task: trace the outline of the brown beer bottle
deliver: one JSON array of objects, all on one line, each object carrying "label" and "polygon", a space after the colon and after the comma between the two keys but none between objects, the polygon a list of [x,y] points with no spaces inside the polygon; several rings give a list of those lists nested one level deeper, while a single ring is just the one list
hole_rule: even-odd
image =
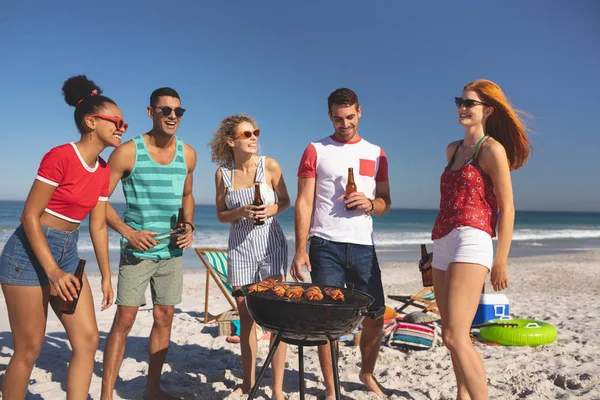
[{"label": "brown beer bottle", "polygon": [[[353,168],[348,168],[348,175],[346,188],[346,192],[345,199],[352,193],[357,192],[357,187],[354,180]],[[346,207],[347,210],[356,210],[356,206],[352,207]]]},{"label": "brown beer bottle", "polygon": [[419,262],[419,268],[421,272],[423,285],[425,287],[433,286],[432,274],[431,255],[427,251],[426,244],[421,244],[421,258]]},{"label": "brown beer bottle", "polygon": [[68,314],[70,315],[74,314],[80,295],[82,289],[83,283],[83,276],[86,260],[80,259],[74,275],[79,281],[80,285],[80,289],[77,292],[77,297],[72,300],[68,300],[64,301],[59,310],[64,314]]},{"label": "brown beer bottle", "polygon": [[[252,204],[255,206],[261,206],[264,204],[261,196],[260,189],[260,185],[259,183],[255,183],[255,191],[254,200]],[[255,225],[263,225],[264,221],[257,218],[254,218],[253,223]]]},{"label": "brown beer bottle", "polygon": [[[185,230],[186,226],[184,216],[183,207],[180,207],[178,211],[178,216],[176,224],[174,229],[184,228]],[[177,248],[177,240],[178,236],[172,236],[170,241],[171,247],[176,248]]]}]

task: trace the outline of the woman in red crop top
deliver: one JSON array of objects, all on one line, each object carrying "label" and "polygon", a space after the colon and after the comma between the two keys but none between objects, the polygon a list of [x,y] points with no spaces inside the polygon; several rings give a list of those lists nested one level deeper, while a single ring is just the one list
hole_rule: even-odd
[{"label": "woman in red crop top", "polygon": [[[432,234],[434,242],[433,265],[433,279],[437,302],[441,315],[444,342],[451,354],[458,390],[458,399],[488,399],[488,393],[486,373],[481,359],[471,343],[470,328],[475,315],[486,275],[491,269],[491,283],[495,291],[504,290],[508,286],[507,263],[515,216],[510,171],[520,168],[529,156],[531,146],[526,134],[526,128],[498,85],[488,80],[479,80],[465,85],[461,97],[454,98],[458,111],[458,123],[465,128],[464,139],[450,143],[446,150],[448,164],[442,175],[440,187],[441,192],[440,209]],[[498,244],[495,258],[493,254],[492,239],[496,234],[496,223],[498,223]]]},{"label": "woman in red crop top", "polygon": [[[25,398],[30,375],[44,341],[48,304],[50,304],[67,333],[73,352],[69,365],[66,385],[68,399],[87,399],[99,337],[92,296],[87,277],[83,276],[81,288],[78,279],[73,275],[79,262],[77,243],[80,222],[89,214],[90,233],[102,277],[102,311],[113,303],[113,295],[108,254],[108,232],[106,224],[106,208],[110,175],[109,167],[99,155],[107,146],[118,147],[127,127],[122,118],[122,113],[113,100],[101,95],[101,89],[83,75],[70,78],[64,83],[63,91],[66,102],[75,107],[74,118],[82,137],[79,141],[55,147],[44,156],[26,202],[21,218],[21,224],[7,242],[0,257],[0,281],[6,302],[14,344],[14,351],[5,373],[1,397],[8,399]],[[74,313],[69,315],[60,312],[61,302],[77,298],[78,303]]]}]

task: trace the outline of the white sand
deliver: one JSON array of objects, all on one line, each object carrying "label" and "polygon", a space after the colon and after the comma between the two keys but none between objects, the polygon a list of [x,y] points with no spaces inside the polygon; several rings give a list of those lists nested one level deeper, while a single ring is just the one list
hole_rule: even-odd
[{"label": "white sand", "polygon": [[[600,252],[511,259],[509,265],[510,287],[505,293],[510,299],[511,314],[515,317],[539,319],[555,325],[559,333],[557,341],[550,345],[538,347],[496,347],[476,344],[487,369],[491,399],[566,399],[573,398],[600,399],[600,323]],[[186,271],[183,303],[177,307],[170,350],[162,377],[163,388],[186,399],[225,399],[241,381],[241,365],[239,359],[239,345],[227,343],[224,336],[218,337],[218,326],[202,324],[205,287],[204,269]],[[390,390],[394,399],[454,399],[456,391],[449,354],[443,346],[420,352],[403,352],[382,346],[375,375]],[[46,341],[31,378],[29,399],[65,399],[66,368],[70,353],[64,331],[53,314],[48,321]],[[147,340],[152,324],[151,306],[141,308],[135,325],[129,337],[127,351],[116,387],[117,398],[139,399],[143,393],[147,368]],[[416,293],[421,287],[420,276],[414,263],[386,263],[383,268],[386,295]],[[365,392],[357,377],[360,363],[360,353],[356,347],[342,347],[340,362],[342,394],[345,399],[373,399],[377,398]],[[99,399],[102,368],[102,351],[115,311],[114,307],[97,315],[101,337],[90,392],[91,399]],[[322,398],[323,387],[315,348],[306,348],[305,353],[307,399]],[[289,399],[298,399],[298,362],[296,346],[290,346],[284,390]],[[0,309],[0,368],[3,372],[12,352],[12,343],[6,309],[3,305]],[[218,312],[229,308],[213,283],[210,290],[211,311]],[[258,399],[268,399],[270,394],[270,371],[260,389]],[[100,278],[91,274],[90,279],[98,305],[100,301]],[[268,352],[268,341],[260,341],[259,346],[259,367]]]}]

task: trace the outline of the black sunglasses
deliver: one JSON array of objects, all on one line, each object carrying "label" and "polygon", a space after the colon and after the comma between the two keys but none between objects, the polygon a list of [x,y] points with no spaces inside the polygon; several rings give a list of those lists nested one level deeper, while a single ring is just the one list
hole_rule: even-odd
[{"label": "black sunglasses", "polygon": [[153,108],[157,108],[161,110],[162,114],[166,117],[170,116],[173,111],[175,112],[175,116],[179,118],[183,116],[186,110],[180,107],[178,107],[174,109],[170,107],[166,106],[156,106]]},{"label": "black sunglasses", "polygon": [[483,105],[488,106],[488,105],[484,103],[477,100],[471,99],[463,99],[460,97],[455,97],[455,103],[456,107],[460,108],[463,104],[466,108],[470,108],[476,105]]}]

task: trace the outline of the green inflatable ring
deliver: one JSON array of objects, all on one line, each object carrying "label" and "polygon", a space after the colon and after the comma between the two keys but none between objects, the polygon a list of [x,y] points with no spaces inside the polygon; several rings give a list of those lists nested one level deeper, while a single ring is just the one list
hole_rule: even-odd
[{"label": "green inflatable ring", "polygon": [[552,325],[544,322],[533,320],[512,319],[510,320],[500,320],[486,321],[489,323],[493,322],[504,323],[517,324],[517,327],[513,327],[493,326],[480,328],[480,334],[483,340],[500,344],[506,346],[535,346],[552,343],[557,337],[557,329]]}]

